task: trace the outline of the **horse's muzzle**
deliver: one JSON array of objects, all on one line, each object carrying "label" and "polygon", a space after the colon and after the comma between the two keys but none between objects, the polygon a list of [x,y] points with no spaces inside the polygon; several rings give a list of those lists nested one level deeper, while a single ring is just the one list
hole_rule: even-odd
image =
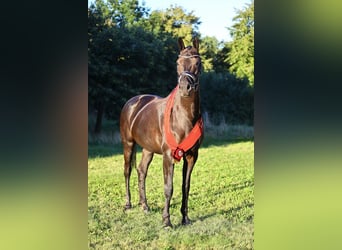
[{"label": "horse's muzzle", "polygon": [[190,96],[190,95],[193,89],[196,93],[198,91],[199,87],[199,82],[198,77],[191,73],[186,71],[185,71],[180,74],[178,82],[180,88],[182,92],[183,96]]}]

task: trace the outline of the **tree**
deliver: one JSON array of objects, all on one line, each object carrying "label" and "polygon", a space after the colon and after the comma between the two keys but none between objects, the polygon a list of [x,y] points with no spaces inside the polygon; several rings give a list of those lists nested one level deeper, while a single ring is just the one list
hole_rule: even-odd
[{"label": "tree", "polygon": [[[134,67],[129,67],[129,63],[128,58],[132,50],[132,40],[135,40],[128,31],[125,24],[126,16],[129,17],[136,15],[136,6],[131,4],[132,10],[118,6],[112,3],[116,1],[109,1],[98,0],[88,8],[88,72],[89,84],[88,86],[89,106],[94,108],[97,112],[96,122],[94,132],[98,133],[101,129],[103,115],[109,111],[109,106],[116,106],[121,105],[123,93],[130,91],[127,80],[134,70]],[[127,13],[122,12],[123,8]]]},{"label": "tree", "polygon": [[109,10],[103,1],[96,1],[96,7],[93,3],[88,10],[88,82],[89,82],[88,86],[89,106],[94,107],[97,112],[95,132],[99,132],[102,124],[102,119],[105,109],[106,97],[110,91],[110,86],[109,81],[111,72],[110,65],[111,59],[106,52],[111,50],[110,45],[111,45],[110,40],[112,36],[111,34],[113,26],[108,17]]},{"label": "tree", "polygon": [[252,86],[254,85],[254,0],[242,10],[237,11],[237,15],[232,20],[236,23],[229,29],[233,40],[230,45],[230,51],[228,54],[227,62],[229,62],[230,66],[229,70],[239,78],[246,78],[249,80],[249,84]]},{"label": "tree", "polygon": [[157,10],[152,12],[149,18],[149,25],[148,29],[155,33],[159,34],[162,33],[166,33],[170,34],[175,38],[182,37],[186,44],[191,44],[193,36],[199,36],[198,27],[200,24],[199,18],[195,16],[192,12],[187,13],[183,8],[179,6],[175,6],[171,5],[171,7],[165,10]]},{"label": "tree", "polygon": [[206,72],[213,71],[214,67],[213,68],[213,63],[218,52],[218,45],[219,43],[216,37],[211,37],[205,36],[205,37],[201,39],[200,53],[202,61],[203,70]]},{"label": "tree", "polygon": [[218,45],[221,46],[218,50],[213,60],[213,68],[216,73],[223,73],[228,72],[231,65],[230,64],[227,59],[227,55],[228,55],[230,51],[230,47],[229,43],[222,43]]},{"label": "tree", "polygon": [[[143,6],[140,6],[138,0],[124,0],[126,1],[118,0],[107,0],[107,4],[109,11],[109,15],[112,21],[113,22],[119,27],[124,27],[141,26],[145,19],[148,15],[148,9]],[[104,0],[99,0],[102,1]]]},{"label": "tree", "polygon": [[88,14],[88,74],[89,80],[88,91],[90,109],[95,109],[97,113],[96,122],[94,132],[100,132],[102,119],[105,114],[110,118],[117,119],[123,105],[128,99],[134,95],[148,92],[163,95],[174,86],[173,81],[176,81],[177,77],[174,63],[177,57],[177,44],[175,39],[172,43],[167,37],[162,41],[157,36],[142,27],[146,23],[143,19],[144,13],[139,14],[136,10],[142,10],[134,4],[130,5],[120,6],[121,2],[127,3],[127,1],[114,1],[104,3],[104,1],[99,0],[93,5],[89,7]]}]

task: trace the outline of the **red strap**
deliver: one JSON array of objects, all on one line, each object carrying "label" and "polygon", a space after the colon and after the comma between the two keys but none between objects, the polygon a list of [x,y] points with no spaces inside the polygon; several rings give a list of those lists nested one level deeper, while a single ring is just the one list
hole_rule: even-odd
[{"label": "red strap", "polygon": [[175,95],[178,90],[178,84],[177,86],[171,93],[168,99],[165,110],[164,117],[164,129],[166,138],[166,142],[171,149],[172,151],[172,155],[175,159],[179,161],[182,158],[183,154],[193,147],[194,145],[202,135],[203,133],[203,121],[202,117],[200,117],[193,128],[185,139],[179,144],[176,141],[171,131],[170,124],[171,110],[173,106],[174,102]]},{"label": "red strap", "polygon": [[184,150],[185,152],[192,148],[197,141],[201,136],[203,133],[203,122],[202,117],[200,117],[193,128],[185,139],[180,143],[178,147]]}]

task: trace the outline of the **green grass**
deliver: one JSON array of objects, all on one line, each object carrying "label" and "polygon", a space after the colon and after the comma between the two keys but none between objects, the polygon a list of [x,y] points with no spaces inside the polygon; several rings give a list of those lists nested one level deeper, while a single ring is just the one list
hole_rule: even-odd
[{"label": "green grass", "polygon": [[[164,201],[162,165],[162,159],[161,155],[155,155],[150,167],[146,181],[146,191],[150,212],[146,215],[137,204],[138,200],[137,175],[135,169],[132,173],[131,182],[132,203],[133,207],[129,212],[124,212],[123,208],[125,203],[125,188],[123,170],[123,159],[120,145],[112,146],[89,146],[88,175],[88,249],[253,249],[254,221],[254,141],[234,142],[211,141],[200,148],[199,157],[192,175],[189,205],[189,214],[192,224],[188,226],[182,226],[180,209],[181,203],[181,181],[182,165],[179,163],[175,165],[174,181],[174,191],[170,209],[171,218],[174,228],[164,229],[162,223],[162,212]],[[137,154],[137,162],[141,157],[141,153]]]}]

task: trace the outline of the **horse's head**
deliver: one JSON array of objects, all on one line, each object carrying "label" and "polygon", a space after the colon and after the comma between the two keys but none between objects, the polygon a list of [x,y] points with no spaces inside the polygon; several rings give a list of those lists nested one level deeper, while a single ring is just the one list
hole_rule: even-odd
[{"label": "horse's head", "polygon": [[197,92],[199,88],[199,76],[201,72],[201,59],[199,53],[199,42],[196,37],[193,42],[193,46],[189,46],[185,47],[183,40],[179,37],[178,42],[180,53],[178,57],[177,64],[178,82],[180,91],[182,96],[190,96],[192,91]]}]

